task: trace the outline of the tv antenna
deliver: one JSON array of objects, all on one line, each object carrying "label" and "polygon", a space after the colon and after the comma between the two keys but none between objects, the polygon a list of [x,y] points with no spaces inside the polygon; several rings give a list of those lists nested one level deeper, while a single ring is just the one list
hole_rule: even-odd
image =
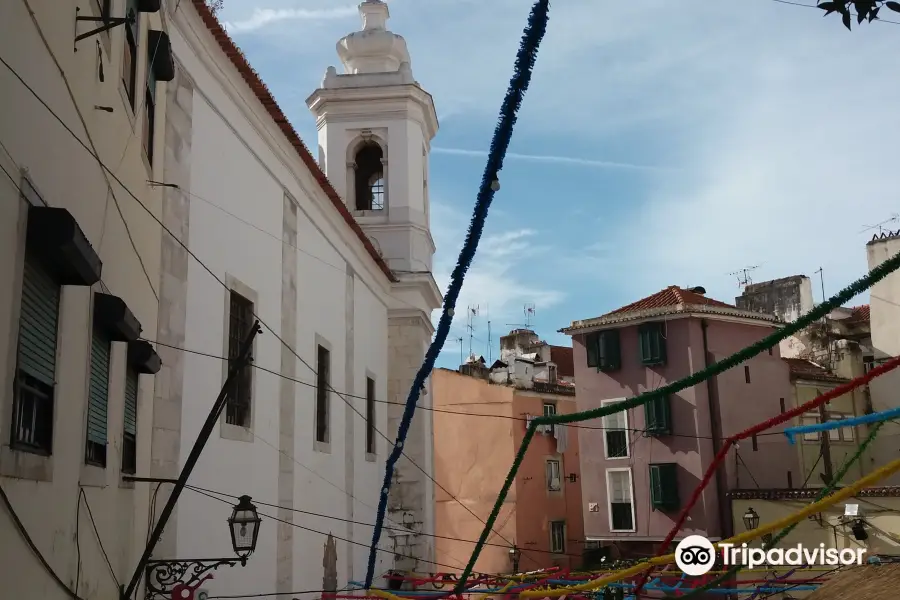
[{"label": "tv antenna", "polygon": [[900,214],[896,213],[891,213],[891,217],[885,220],[880,222],[873,225],[868,225],[863,228],[860,232],[861,234],[874,229],[878,229],[878,235],[884,234],[884,225],[891,223],[895,223],[900,221]]},{"label": "tv antenna", "polygon": [[475,326],[475,321],[479,314],[480,309],[479,305],[469,305],[467,311],[467,323],[466,327],[468,332],[469,342],[469,355],[473,356],[472,342],[473,342]]},{"label": "tv antenna", "polygon": [[491,322],[489,314],[489,305],[486,305],[486,309],[485,311],[487,318],[487,342],[488,364],[492,364],[492,341]]},{"label": "tv antenna", "polygon": [[460,365],[464,365],[463,344],[463,337],[458,337],[454,339],[459,343],[460,349]]},{"label": "tv antenna", "polygon": [[737,277],[738,285],[740,287],[745,287],[753,282],[750,276],[751,272],[759,268],[762,265],[755,265],[742,268],[728,274],[728,275]]},{"label": "tv antenna", "polygon": [[536,307],[534,303],[525,303],[523,307],[523,311],[525,318],[525,323],[508,323],[505,325],[512,327],[523,327],[527,329],[531,329],[533,319],[536,313]]}]

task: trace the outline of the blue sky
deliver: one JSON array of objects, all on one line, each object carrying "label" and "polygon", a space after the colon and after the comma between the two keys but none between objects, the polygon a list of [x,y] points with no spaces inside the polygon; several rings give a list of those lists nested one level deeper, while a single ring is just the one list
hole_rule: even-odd
[{"label": "blue sky", "polygon": [[[891,106],[900,93],[893,57],[900,56],[900,24],[874,23],[848,33],[836,18],[823,18],[820,11],[769,0],[565,0],[553,2],[550,21],[475,263],[467,277],[458,306],[481,305],[473,350],[486,355],[488,312],[495,336],[523,320],[523,304],[535,303],[534,328],[551,343],[569,344],[557,330],[575,319],[594,317],[671,285],[704,285],[712,297],[731,302],[740,291],[732,271],[759,264],[752,276],[759,281],[823,269],[826,292],[833,293],[866,271],[865,244],[873,232],[862,230],[899,212],[900,171],[895,166],[900,114]],[[433,143],[431,182],[437,281],[443,289],[462,243],[500,105],[530,4],[527,0],[391,0],[389,28],[407,38],[415,78],[434,96],[442,128]],[[314,144],[316,127],[304,103],[330,65],[339,66],[334,44],[342,36],[361,27],[355,5],[337,0],[227,0],[220,16],[304,139]],[[460,310],[438,366],[454,367],[461,354],[457,337],[466,336],[464,316]]]}]

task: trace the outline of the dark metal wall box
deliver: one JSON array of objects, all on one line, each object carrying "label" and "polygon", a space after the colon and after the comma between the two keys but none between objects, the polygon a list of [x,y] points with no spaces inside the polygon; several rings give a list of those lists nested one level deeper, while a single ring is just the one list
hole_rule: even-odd
[{"label": "dark metal wall box", "polygon": [[138,5],[137,7],[139,12],[150,13],[154,13],[159,11],[161,7],[161,0],[138,0]]},{"label": "dark metal wall box", "polygon": [[108,294],[95,292],[93,310],[94,322],[102,327],[110,334],[113,341],[135,341],[140,335],[142,328],[140,323],[121,298]]},{"label": "dark metal wall box", "polygon": [[27,236],[28,245],[55,273],[61,285],[90,286],[98,282],[101,278],[102,262],[82,231],[73,215],[66,209],[53,207],[31,206],[28,213]]},{"label": "dark metal wall box", "polygon": [[138,370],[138,373],[154,375],[160,371],[162,365],[160,357],[155,351],[149,342],[141,340],[129,342],[127,356],[128,363]]}]

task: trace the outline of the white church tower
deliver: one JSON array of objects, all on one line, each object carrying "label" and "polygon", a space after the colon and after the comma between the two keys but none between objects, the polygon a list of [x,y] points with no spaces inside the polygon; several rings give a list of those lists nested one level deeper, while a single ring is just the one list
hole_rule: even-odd
[{"label": "white church tower", "polygon": [[[432,275],[432,259],[435,249],[430,229],[428,167],[430,143],[439,128],[432,97],[415,82],[405,39],[385,28],[390,15],[387,4],[380,0],[367,0],[358,5],[363,29],[341,38],[336,47],[345,72],[328,67],[321,86],[306,100],[318,126],[318,161],[331,182],[395,274],[388,328],[388,431],[384,432],[393,444],[408,392],[432,337],[431,312],[441,306],[441,295]],[[409,524],[413,530],[427,535],[398,535],[398,531],[384,531],[394,539],[394,552],[414,558],[397,557],[395,567],[402,570],[434,571],[434,506],[432,415],[430,411],[418,409],[403,450],[415,464],[402,457],[398,463],[389,499],[388,517],[395,523]],[[419,401],[419,406],[431,406],[430,379]]]}]

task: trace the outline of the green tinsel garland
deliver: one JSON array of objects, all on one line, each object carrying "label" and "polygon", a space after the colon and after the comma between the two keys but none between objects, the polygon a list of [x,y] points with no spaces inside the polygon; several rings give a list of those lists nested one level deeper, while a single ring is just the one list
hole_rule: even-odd
[{"label": "green tinsel garland", "polygon": [[[867,437],[860,445],[855,453],[847,458],[829,484],[819,492],[813,502],[818,502],[836,490],[840,482],[855,462],[859,460],[869,445],[876,437],[879,430],[886,422],[882,421],[875,424]],[[721,584],[742,570],[745,565],[735,565],[722,575],[710,582],[693,590],[682,596],[665,596],[663,600],[686,600]],[[777,543],[786,537],[800,522],[790,525],[773,537],[771,541],[763,545],[764,551],[775,547]]]},{"label": "green tinsel garland", "polygon": [[527,428],[521,445],[467,566],[460,578],[459,590],[463,586],[480,554],[514,480],[537,428],[542,425],[565,424],[599,418],[643,405],[654,399],[676,393],[705,381],[757,355],[810,325],[872,286],[900,267],[900,253],[871,270],[869,274],[853,283],[794,322],[789,324],[754,344],[692,375],[658,389],[606,407],[565,415],[543,416],[533,419]]}]

